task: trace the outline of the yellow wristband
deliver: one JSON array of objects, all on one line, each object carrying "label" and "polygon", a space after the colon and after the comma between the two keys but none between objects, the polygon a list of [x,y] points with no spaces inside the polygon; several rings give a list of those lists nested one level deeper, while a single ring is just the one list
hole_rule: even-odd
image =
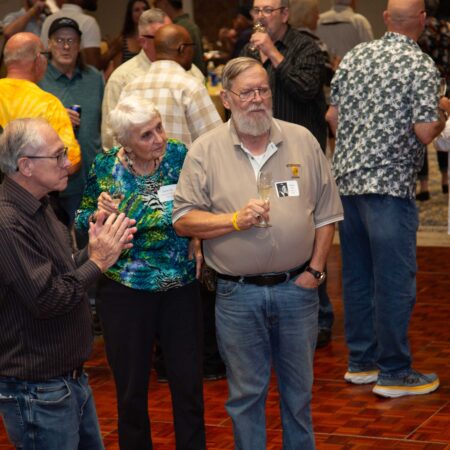
[{"label": "yellow wristband", "polygon": [[232,220],[233,228],[237,231],[241,231],[241,230],[238,225],[237,222],[237,218],[238,212],[236,211],[233,215]]}]

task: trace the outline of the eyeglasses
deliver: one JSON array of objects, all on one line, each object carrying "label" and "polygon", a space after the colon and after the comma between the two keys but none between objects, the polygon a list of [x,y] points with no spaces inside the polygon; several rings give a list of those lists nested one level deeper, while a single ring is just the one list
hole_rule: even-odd
[{"label": "eyeglasses", "polygon": [[261,13],[264,17],[269,17],[274,13],[272,12],[279,10],[287,8],[283,6],[282,7],[274,8],[266,6],[266,7],[261,8],[255,7],[250,10],[250,14],[254,17],[258,17]]},{"label": "eyeglasses", "polygon": [[183,53],[184,49],[186,48],[184,47],[194,46],[197,44],[193,43],[181,43],[177,49],[178,53]]},{"label": "eyeglasses", "polygon": [[70,38],[64,39],[66,38],[57,37],[59,38],[51,38],[52,41],[59,47],[63,48],[67,45],[69,47],[71,47],[79,43],[79,40],[75,38]]},{"label": "eyeglasses", "polygon": [[64,167],[64,165],[68,157],[68,148],[64,146],[63,150],[56,155],[54,156],[44,156],[24,155],[24,157],[31,159],[56,159],[56,163],[60,168]]},{"label": "eyeglasses", "polygon": [[241,101],[247,101],[254,100],[256,97],[257,92],[261,98],[264,99],[270,98],[272,96],[271,89],[268,87],[258,87],[260,88],[256,88],[244,91],[237,93],[228,88],[228,90],[240,98]]},{"label": "eyeglasses", "polygon": [[153,39],[156,37],[153,35],[143,34],[139,36],[147,39]]}]

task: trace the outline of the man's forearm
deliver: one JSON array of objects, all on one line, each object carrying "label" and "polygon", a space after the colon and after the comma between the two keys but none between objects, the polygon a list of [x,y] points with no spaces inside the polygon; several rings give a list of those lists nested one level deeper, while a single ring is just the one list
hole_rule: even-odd
[{"label": "man's forearm", "polygon": [[233,222],[233,213],[220,214],[216,214],[205,211],[196,210],[192,210],[175,222],[174,227],[177,233],[181,236],[197,237],[203,239],[211,239],[220,237],[234,231]]},{"label": "man's forearm", "polygon": [[316,229],[315,239],[312,256],[310,262],[310,266],[316,270],[323,271],[325,266],[329,251],[331,247],[334,236],[335,230],[335,223],[324,226]]}]

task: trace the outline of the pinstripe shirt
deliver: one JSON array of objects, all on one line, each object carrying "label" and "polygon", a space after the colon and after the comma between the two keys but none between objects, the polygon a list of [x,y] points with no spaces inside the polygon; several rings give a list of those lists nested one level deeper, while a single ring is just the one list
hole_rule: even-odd
[{"label": "pinstripe shirt", "polygon": [[197,137],[221,124],[222,121],[204,85],[191,75],[178,63],[168,60],[154,61],[145,75],[128,84],[122,92],[121,98],[131,95],[135,95],[150,99],[155,104],[161,115],[163,125],[168,137],[182,142],[188,147]]},{"label": "pinstripe shirt", "polygon": [[72,256],[68,236],[65,228],[56,218],[48,204],[47,197],[40,201],[8,177],[0,186],[0,375],[32,381],[40,381],[64,374],[81,365],[90,355],[93,338],[89,303],[85,288],[101,274],[96,264],[87,260],[87,251],[82,251]]},{"label": "pinstripe shirt", "polygon": [[[282,39],[274,43],[279,52],[284,56],[284,60],[275,68],[269,58],[263,64],[268,73],[273,97],[273,113],[275,118],[304,126],[312,133],[319,142],[323,151],[326,147],[327,127],[325,119],[326,105],[323,90],[323,86],[325,79],[325,61],[321,50],[311,38],[289,26]],[[241,55],[260,59],[259,52],[250,50],[247,44]]]}]

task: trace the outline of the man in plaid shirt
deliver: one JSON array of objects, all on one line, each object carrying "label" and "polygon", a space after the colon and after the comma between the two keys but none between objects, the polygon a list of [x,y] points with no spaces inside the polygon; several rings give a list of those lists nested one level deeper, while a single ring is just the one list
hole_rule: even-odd
[{"label": "man in plaid shirt", "polygon": [[121,97],[132,95],[148,98],[152,100],[161,114],[163,124],[169,138],[177,139],[189,147],[197,137],[221,124],[221,119],[204,85],[186,71],[191,68],[194,51],[194,45],[188,32],[182,27],[172,24],[160,28],[156,33],[154,39],[156,58],[145,75],[128,84],[123,91]]}]

